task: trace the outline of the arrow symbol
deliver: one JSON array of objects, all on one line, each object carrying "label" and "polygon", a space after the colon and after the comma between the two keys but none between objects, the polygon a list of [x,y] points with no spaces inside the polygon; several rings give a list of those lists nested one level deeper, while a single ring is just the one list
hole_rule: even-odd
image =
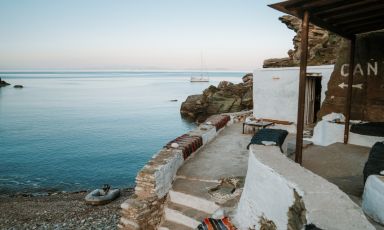
[{"label": "arrow symbol", "polygon": [[[363,84],[356,84],[351,86],[354,88],[362,89],[363,88]],[[348,85],[343,82],[344,83],[339,84],[338,86],[343,89],[344,88],[348,87]]]},{"label": "arrow symbol", "polygon": [[361,83],[362,84],[357,84],[351,86],[354,88],[363,89],[363,84]]},{"label": "arrow symbol", "polygon": [[347,87],[348,85],[343,82],[337,86],[341,87],[339,88],[343,88],[342,89]]}]

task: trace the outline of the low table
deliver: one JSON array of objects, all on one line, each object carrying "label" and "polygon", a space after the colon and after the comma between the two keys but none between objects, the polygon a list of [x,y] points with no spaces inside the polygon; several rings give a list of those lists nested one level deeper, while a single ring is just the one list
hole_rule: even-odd
[{"label": "low table", "polygon": [[262,128],[263,129],[267,127],[276,124],[273,122],[269,122],[260,121],[256,122],[244,122],[243,125],[243,132],[242,132],[244,135],[244,129],[245,125],[254,126],[252,127],[257,127],[258,129]]}]

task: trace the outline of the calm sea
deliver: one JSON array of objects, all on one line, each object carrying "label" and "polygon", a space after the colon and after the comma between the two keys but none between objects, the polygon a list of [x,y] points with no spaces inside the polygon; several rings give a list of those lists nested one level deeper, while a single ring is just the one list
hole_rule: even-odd
[{"label": "calm sea", "polygon": [[[106,183],[121,188],[133,186],[135,177],[139,169],[168,141],[194,128],[194,124],[182,119],[179,112],[181,103],[188,95],[200,93],[211,84],[216,85],[223,80],[239,82],[244,73],[224,72],[209,73],[210,83],[189,83],[191,73],[187,72],[50,72],[6,73],[2,72],[0,76],[9,83],[23,85],[24,89],[16,89],[11,86],[0,88],[0,194],[11,194],[16,192],[39,193],[58,191],[73,191],[96,188]],[[178,102],[170,102],[175,98]]]}]

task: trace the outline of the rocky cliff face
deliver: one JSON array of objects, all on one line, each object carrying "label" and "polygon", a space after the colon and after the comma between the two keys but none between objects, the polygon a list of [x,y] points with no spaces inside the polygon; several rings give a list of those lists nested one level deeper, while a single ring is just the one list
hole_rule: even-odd
[{"label": "rocky cliff face", "polygon": [[253,105],[253,76],[251,72],[243,77],[243,83],[235,84],[225,81],[220,82],[217,87],[211,85],[208,88],[204,90],[203,94],[189,96],[186,101],[182,103],[180,111],[182,116],[188,119],[200,122],[204,121],[210,115],[222,113],[235,112],[252,109]]},{"label": "rocky cliff face", "polygon": [[[335,64],[338,54],[340,50],[340,45],[344,39],[337,35],[331,32],[329,32],[319,27],[310,24],[309,29],[309,44],[308,65],[320,65]],[[288,28],[293,30],[297,33],[293,40],[294,48],[288,51],[288,57],[284,58],[276,58],[264,60],[263,68],[280,67],[286,67],[299,66],[300,62],[300,55],[301,51],[300,47],[301,39],[301,20],[295,17],[288,15],[286,15],[279,18],[280,21],[285,24]]]}]

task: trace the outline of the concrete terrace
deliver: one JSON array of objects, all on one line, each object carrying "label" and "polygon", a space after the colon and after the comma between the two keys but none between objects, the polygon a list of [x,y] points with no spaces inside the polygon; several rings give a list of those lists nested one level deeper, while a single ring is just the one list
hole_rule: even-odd
[{"label": "concrete terrace", "polygon": [[169,194],[170,198],[165,208],[165,222],[161,225],[165,229],[194,229],[203,218],[209,217],[218,210],[230,211],[238,201],[239,196],[224,202],[218,205],[217,198],[209,194],[208,190],[220,184],[220,180],[224,178],[244,178],[247,171],[248,156],[249,152],[246,147],[252,136],[248,134],[242,134],[242,123],[235,123],[221,131],[219,135],[211,142],[195,153],[193,157],[186,161],[182,167],[178,170],[176,179]]}]

